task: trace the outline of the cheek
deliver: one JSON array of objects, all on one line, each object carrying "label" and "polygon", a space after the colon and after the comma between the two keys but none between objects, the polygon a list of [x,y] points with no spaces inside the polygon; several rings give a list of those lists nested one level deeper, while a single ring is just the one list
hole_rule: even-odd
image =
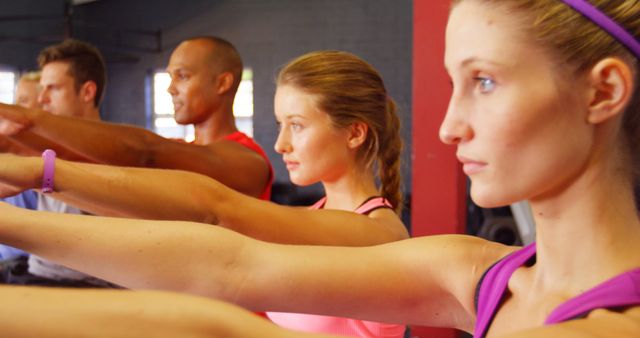
[{"label": "cheek", "polygon": [[310,173],[315,172],[324,167],[327,161],[327,152],[328,154],[327,144],[322,139],[317,137],[311,130],[297,133],[292,136],[291,141],[292,147],[296,153],[296,157],[304,167],[306,173]]},{"label": "cheek", "polygon": [[301,132],[296,133],[292,132],[290,137],[290,141],[292,148],[297,154],[300,160],[308,159],[310,157],[314,156],[309,154],[321,155],[317,154],[317,150],[315,144],[312,134],[310,138],[309,133]]},{"label": "cheek", "polygon": [[50,100],[50,103],[55,106],[60,106],[64,104],[65,100],[65,98],[63,94],[61,93],[53,93],[49,96]]},{"label": "cheek", "polygon": [[215,94],[203,87],[192,86],[189,90],[188,101],[189,99],[189,105],[197,111],[207,110]]},{"label": "cheek", "polygon": [[178,87],[178,92],[183,94],[182,95],[182,99],[189,103],[194,100],[194,87],[186,84],[182,84],[184,85]]},{"label": "cheek", "polygon": [[472,178],[472,195],[475,202],[484,207],[492,207],[510,204],[525,199],[532,199],[557,190],[559,187],[567,184],[580,175],[586,166],[589,159],[589,152],[591,139],[588,129],[575,124],[571,125],[568,118],[555,123],[539,124],[527,124],[528,127],[505,127],[497,129],[495,133],[488,137],[491,144],[489,161],[491,168],[486,175]]}]

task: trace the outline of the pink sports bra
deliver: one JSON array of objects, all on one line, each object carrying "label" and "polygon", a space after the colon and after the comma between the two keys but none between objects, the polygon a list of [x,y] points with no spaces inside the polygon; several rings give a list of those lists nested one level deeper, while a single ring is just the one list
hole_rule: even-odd
[{"label": "pink sports bra", "polygon": [[[282,327],[305,332],[309,332],[331,334],[351,337],[372,338],[403,338],[405,330],[405,325],[380,323],[346,318],[303,314],[285,313],[267,312],[268,318],[278,325]],[[392,209],[392,205],[383,197],[376,196],[368,199],[353,212],[366,215],[375,210],[381,208],[388,208]],[[326,201],[326,197],[321,199],[308,209],[322,209]]]},{"label": "pink sports bra", "polygon": [[[383,197],[379,196],[373,196],[364,201],[360,206],[353,211],[354,212],[360,214],[367,215],[373,211],[380,208],[384,208],[393,209],[393,207],[389,201]],[[326,197],[323,197],[314,204],[308,208],[314,210],[323,208],[326,202]]]}]

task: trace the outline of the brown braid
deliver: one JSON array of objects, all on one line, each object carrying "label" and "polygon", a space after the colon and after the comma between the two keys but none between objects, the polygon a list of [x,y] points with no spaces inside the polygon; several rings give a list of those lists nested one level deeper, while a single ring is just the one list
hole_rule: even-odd
[{"label": "brown braid", "polygon": [[396,105],[393,99],[387,98],[387,118],[386,129],[383,135],[386,136],[379,141],[380,144],[378,152],[378,173],[381,183],[381,193],[395,208],[396,213],[401,214],[403,206],[403,197],[401,191],[401,154],[403,146],[400,131],[400,121],[396,113]]}]

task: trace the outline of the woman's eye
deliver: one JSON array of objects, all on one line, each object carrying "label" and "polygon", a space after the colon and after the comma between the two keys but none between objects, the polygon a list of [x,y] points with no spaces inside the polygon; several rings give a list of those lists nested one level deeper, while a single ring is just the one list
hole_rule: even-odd
[{"label": "woman's eye", "polygon": [[290,126],[293,131],[298,131],[302,129],[302,125],[298,124],[300,123],[291,123]]},{"label": "woman's eye", "polygon": [[496,85],[494,80],[490,78],[480,77],[476,77],[475,79],[478,83],[479,88],[481,93],[487,93],[492,92],[495,88]]}]

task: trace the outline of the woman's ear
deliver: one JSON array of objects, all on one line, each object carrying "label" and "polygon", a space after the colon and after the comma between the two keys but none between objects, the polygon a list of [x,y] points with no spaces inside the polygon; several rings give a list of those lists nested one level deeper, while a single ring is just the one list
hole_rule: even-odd
[{"label": "woman's ear", "polygon": [[603,122],[614,116],[622,114],[630,100],[633,93],[633,73],[629,65],[618,58],[610,57],[600,61],[593,67],[588,75],[592,93],[590,97],[589,110],[587,120],[589,123],[596,124]]},{"label": "woman's ear", "polygon": [[368,129],[368,125],[363,122],[354,122],[350,127],[349,131],[348,140],[348,146],[350,149],[354,149],[358,147],[364,143],[367,137]]}]

